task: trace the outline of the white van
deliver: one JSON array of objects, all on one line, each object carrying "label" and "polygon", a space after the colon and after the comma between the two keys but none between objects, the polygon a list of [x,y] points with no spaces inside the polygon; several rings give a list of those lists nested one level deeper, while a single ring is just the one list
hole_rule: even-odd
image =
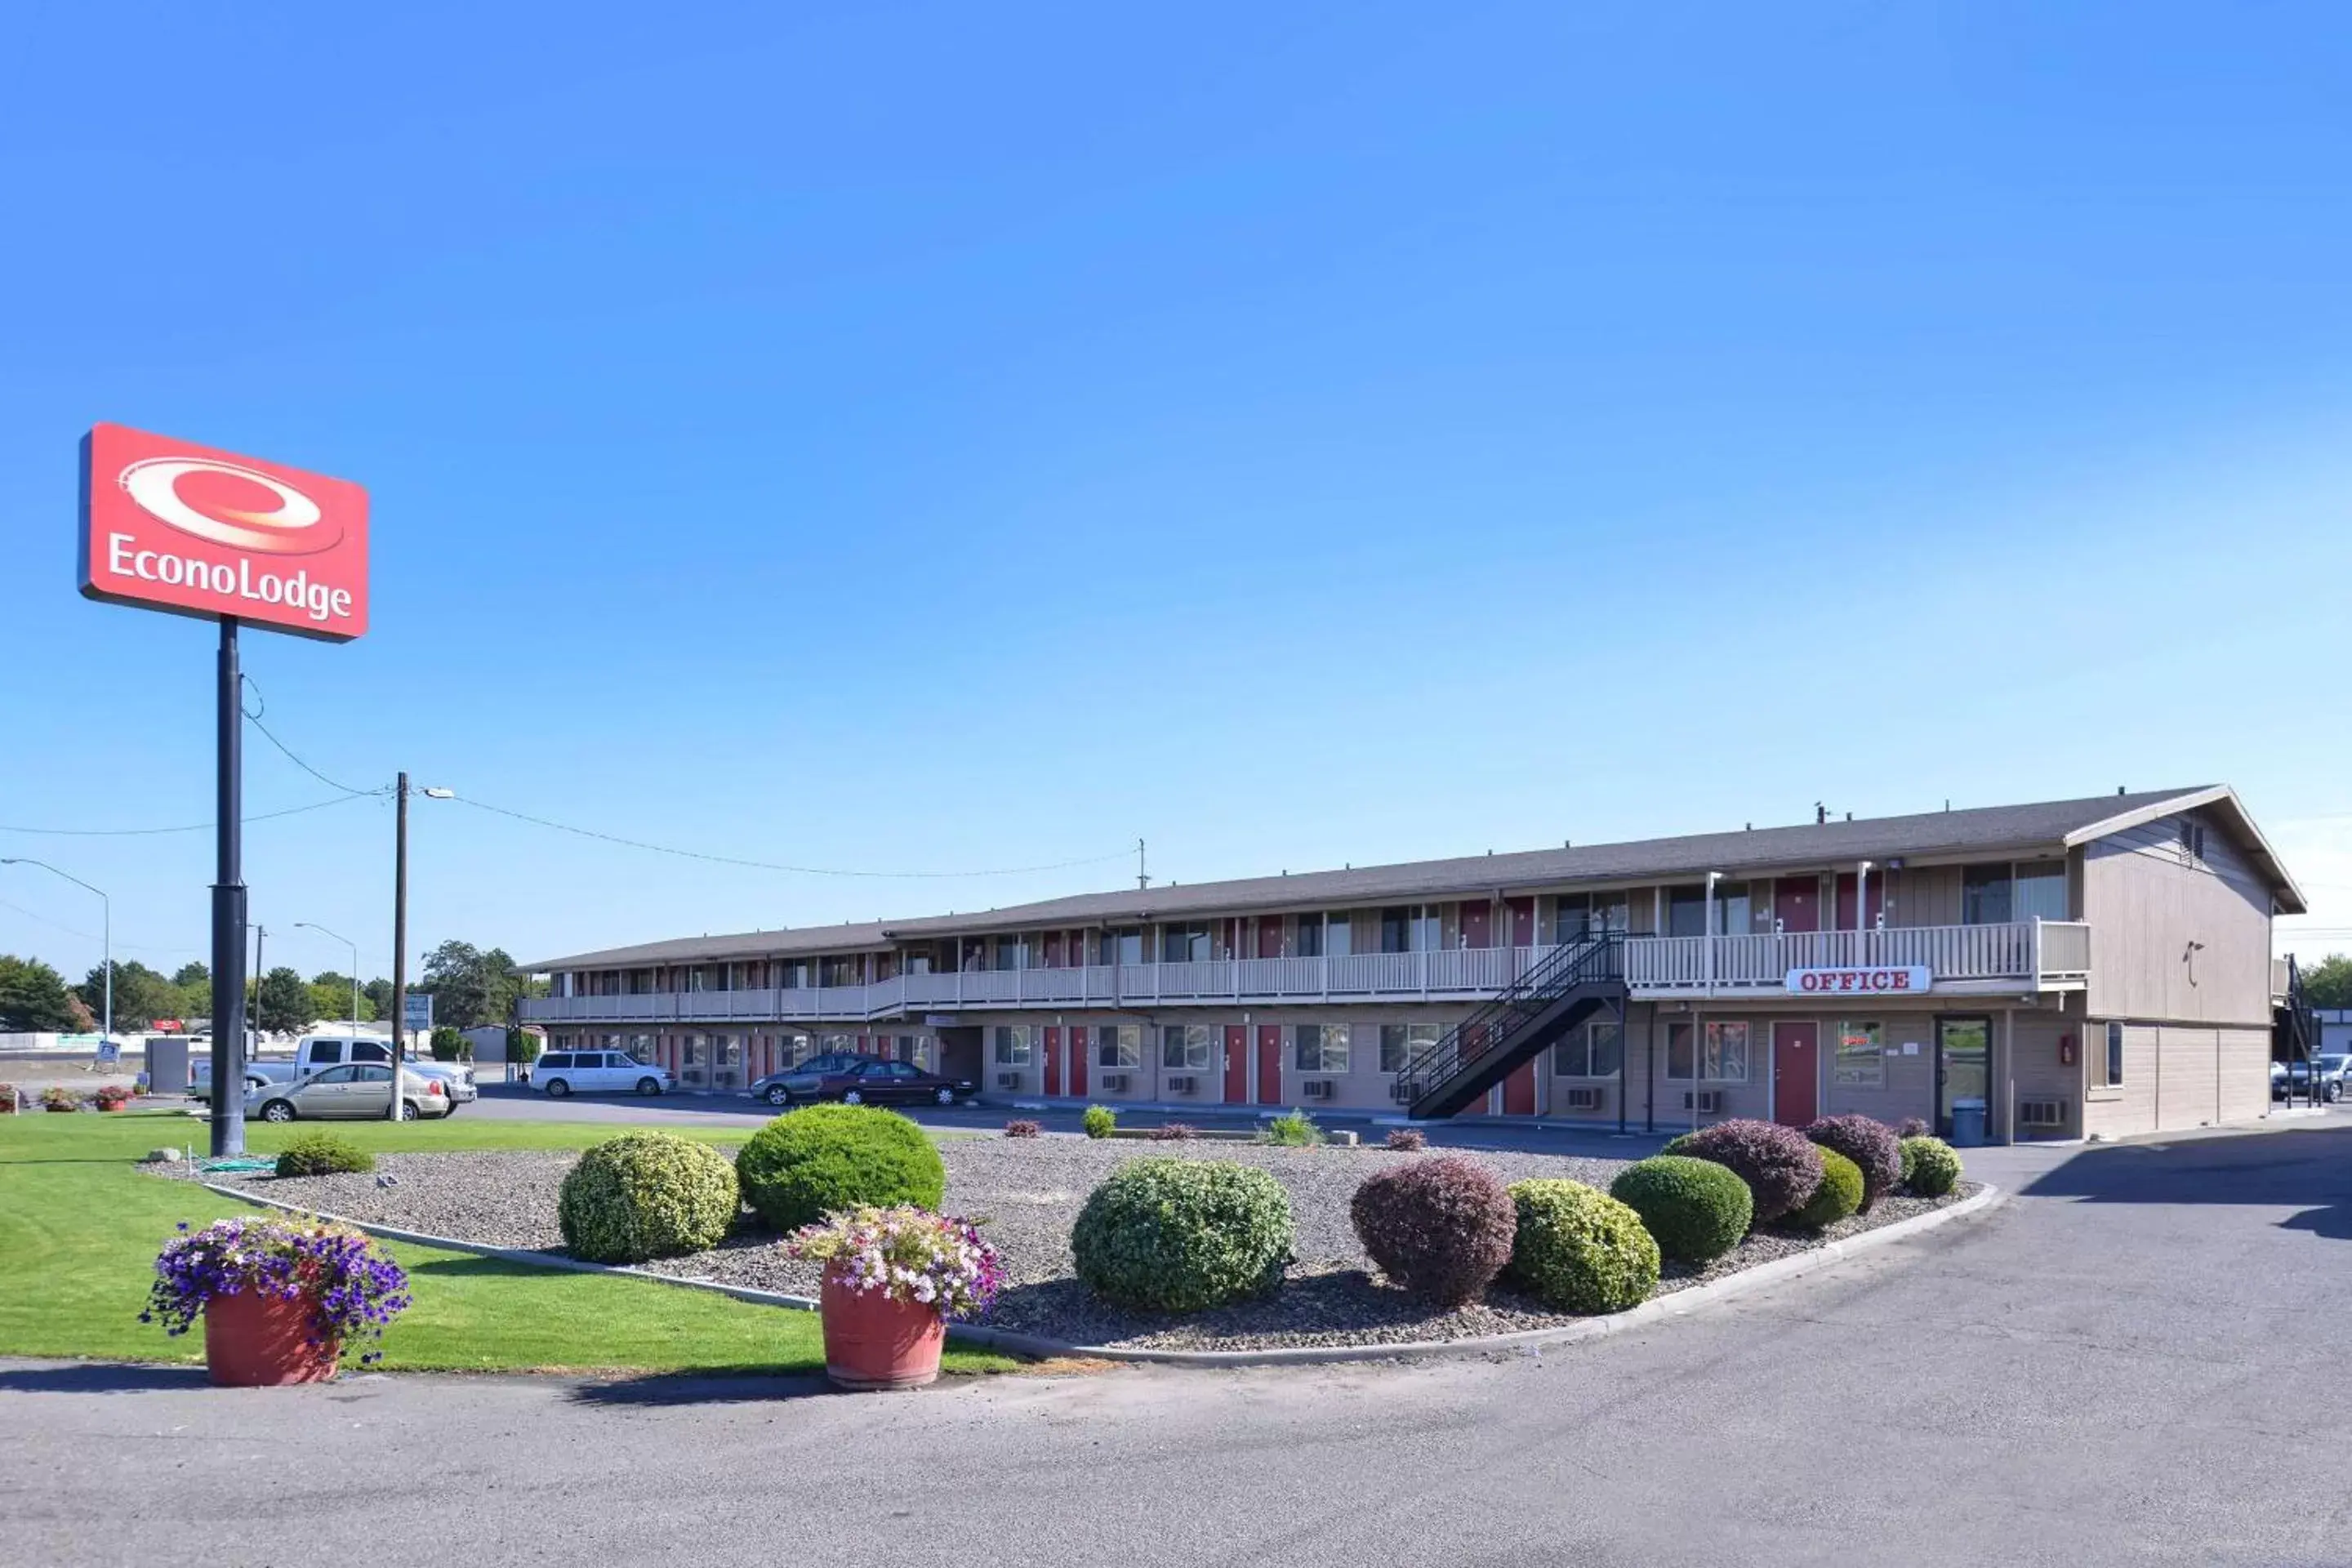
[{"label": "white van", "polygon": [[[300,1079],[325,1068],[348,1063],[387,1063],[391,1060],[389,1040],[375,1036],[320,1034],[303,1037],[294,1047],[295,1077]],[[443,1082],[452,1107],[477,1100],[478,1092],[471,1068],[462,1064],[412,1058],[403,1060],[404,1072],[422,1078],[436,1078]]]}]

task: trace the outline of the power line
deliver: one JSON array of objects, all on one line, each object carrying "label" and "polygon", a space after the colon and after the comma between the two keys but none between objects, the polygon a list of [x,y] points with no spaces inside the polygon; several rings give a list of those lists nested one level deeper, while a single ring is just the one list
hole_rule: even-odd
[{"label": "power line", "polygon": [[[201,823],[171,826],[131,828],[83,829],[0,825],[0,832],[52,837],[142,837],[211,830],[215,824],[209,820]],[[275,811],[246,816],[239,820],[247,825],[343,805],[354,799],[375,798],[380,792],[354,792],[334,798]]]},{"label": "power line", "polygon": [[260,706],[254,710],[240,709],[243,717],[258,731],[285,756],[306,773],[331,787],[342,791],[347,795],[382,795],[389,793],[389,786],[379,786],[371,790],[355,789],[326,775],[296,753],[263,722],[262,712],[266,710],[266,696],[249,676],[244,676],[245,684],[252,688],[254,697]]},{"label": "power line", "polygon": [[[103,940],[99,934],[87,932],[54,921],[7,900],[0,900],[0,906],[51,929],[90,942],[99,942]],[[202,950],[155,944],[136,943],[116,939],[111,945],[118,949],[181,954],[199,953]]]},{"label": "power line", "polygon": [[457,795],[456,803],[558,831],[634,848],[717,864],[803,875],[866,879],[946,879],[1015,875],[1071,868],[1123,859],[1132,851],[1125,848],[1108,854],[1034,866],[956,871],[867,870],[782,864],[678,848],[575,826]]}]

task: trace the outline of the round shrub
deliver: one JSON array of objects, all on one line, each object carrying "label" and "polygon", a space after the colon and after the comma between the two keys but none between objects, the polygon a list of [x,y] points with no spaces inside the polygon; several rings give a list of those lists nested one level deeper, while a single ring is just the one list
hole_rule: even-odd
[{"label": "round shrub", "polygon": [[1822,1179],[1811,1198],[1788,1216],[1788,1223],[1798,1229],[1820,1231],[1853,1215],[1861,1208],[1866,1188],[1863,1173],[1853,1162],[1833,1148],[1821,1147]]},{"label": "round shrub", "polygon": [[1916,1135],[1906,1135],[1898,1141],[1899,1174],[1900,1184],[1907,1191],[1911,1188],[1914,1178],[1917,1151],[1915,1145]]},{"label": "round shrub", "polygon": [[1805,1136],[1816,1144],[1843,1153],[1860,1169],[1865,1187],[1861,1210],[1865,1212],[1902,1180],[1900,1144],[1892,1128],[1874,1118],[1857,1113],[1818,1119],[1805,1129]]},{"label": "round shrub", "polygon": [[1638,1162],[1619,1173],[1609,1194],[1636,1211],[1665,1257],[1702,1265],[1732,1249],[1747,1234],[1752,1222],[1753,1202],[1746,1183],[1723,1164],[1686,1156],[1663,1155]]},{"label": "round shrub", "polygon": [[1096,1293],[1119,1306],[1169,1311],[1195,1311],[1269,1291],[1278,1285],[1293,1253],[1294,1227],[1290,1201],[1279,1183],[1265,1171],[1225,1161],[1142,1159],[1122,1166],[1091,1193],[1073,1226],[1071,1243],[1076,1276]]},{"label": "round shrub", "polygon": [[1708,1160],[1729,1168],[1748,1184],[1751,1194],[1754,1224],[1768,1224],[1795,1211],[1812,1196],[1821,1181],[1821,1164],[1816,1147],[1796,1129],[1756,1120],[1732,1119],[1678,1139],[1675,1153]]},{"label": "round shrub", "polygon": [[1025,1119],[1009,1120],[1003,1130],[1004,1136],[1010,1139],[1034,1139],[1042,1136],[1043,1129],[1037,1121]]},{"label": "round shrub", "polygon": [[1914,1116],[1905,1120],[1896,1129],[1898,1140],[1906,1140],[1915,1137],[1929,1135],[1933,1130],[1924,1119]]},{"label": "round shrub", "polygon": [[1660,1250],[1634,1209],[1587,1185],[1568,1180],[1541,1179],[1517,1182],[1507,1189],[1516,1207],[1516,1231],[1509,1275],[1513,1282],[1553,1310],[1585,1315],[1625,1310],[1645,1300],[1658,1280]]},{"label": "round shrub", "polygon": [[1953,1190],[1962,1176],[1962,1162],[1958,1153],[1940,1139],[1922,1135],[1903,1141],[1902,1150],[1910,1170],[1906,1181],[1908,1190],[1918,1196],[1936,1197],[1946,1195]]},{"label": "round shrub", "polygon": [[1091,1139],[1107,1139],[1117,1126],[1117,1114],[1111,1108],[1100,1105],[1089,1105],[1083,1113],[1082,1123],[1085,1135]]},{"label": "round shrub", "polygon": [[1349,1211],[1356,1234],[1371,1259],[1391,1282],[1440,1307],[1453,1309],[1476,1300],[1510,1260],[1517,1222],[1517,1207],[1507,1188],[1486,1166],[1466,1156],[1448,1154],[1399,1164],[1366,1178],[1353,1195]]},{"label": "round shrub", "polygon": [[1394,1129],[1386,1135],[1385,1143],[1390,1150],[1401,1152],[1417,1152],[1427,1148],[1426,1135],[1418,1129]]},{"label": "round shrub", "polygon": [[1659,1153],[1664,1156],[1687,1156],[1687,1146],[1696,1134],[1686,1131],[1673,1138],[1661,1147]]},{"label": "round shrub", "polygon": [[342,1137],[329,1133],[310,1133],[292,1138],[278,1156],[274,1174],[282,1178],[372,1172],[376,1166],[373,1155]]},{"label": "round shrub", "polygon": [[917,1124],[903,1116],[874,1107],[819,1103],[779,1116],[748,1140],[736,1155],[735,1167],[744,1199],[774,1228],[790,1232],[827,1215],[862,1206],[888,1207],[909,1205],[937,1211],[944,1196],[946,1174],[939,1152]]},{"label": "round shrub", "polygon": [[740,1210],[737,1178],[724,1155],[708,1146],[667,1133],[646,1132],[620,1137],[587,1150],[566,1177],[560,1191],[559,1219],[567,1247],[574,1256],[594,1262],[632,1263],[707,1249],[725,1238]]}]

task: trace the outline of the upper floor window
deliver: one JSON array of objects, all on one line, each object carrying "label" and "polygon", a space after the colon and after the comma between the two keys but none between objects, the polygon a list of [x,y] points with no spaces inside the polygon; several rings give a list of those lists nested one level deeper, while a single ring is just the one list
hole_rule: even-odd
[{"label": "upper floor window", "polygon": [[1161,946],[1160,962],[1169,963],[1203,962],[1211,958],[1211,932],[1207,922],[1188,922],[1165,925],[1161,928]]},{"label": "upper floor window", "polygon": [[2013,919],[2011,868],[2006,863],[1994,865],[1969,866],[1963,868],[1961,919],[1963,924],[1977,925],[2007,923]]},{"label": "upper floor window", "polygon": [[1030,968],[1029,945],[1025,936],[1000,936],[995,942],[994,968],[1001,971]]},{"label": "upper floor window", "polygon": [[1576,941],[1591,934],[1605,932],[1624,933],[1630,927],[1628,899],[1622,890],[1597,893],[1562,896],[1556,902],[1554,942],[1561,942]]},{"label": "upper floor window", "polygon": [[1142,932],[1137,928],[1105,930],[1101,934],[1098,948],[1099,963],[1106,965],[1116,964],[1133,965],[1142,963]]},{"label": "upper floor window", "polygon": [[1699,936],[1706,933],[1706,893],[1704,884],[1671,888],[1668,891],[1666,936]]},{"label": "upper floor window", "polygon": [[1752,906],[1749,884],[1726,882],[1717,885],[1715,904],[1717,934],[1745,935],[1751,931]]},{"label": "upper floor window", "polygon": [[2206,842],[2204,826],[2191,818],[2184,817],[2179,823],[2179,841],[2184,858],[2200,862],[2205,857]]},{"label": "upper floor window", "polygon": [[2014,918],[2021,921],[2039,920],[2057,921],[2069,919],[2068,877],[2064,861],[2021,862],[2016,868],[2013,898]]}]

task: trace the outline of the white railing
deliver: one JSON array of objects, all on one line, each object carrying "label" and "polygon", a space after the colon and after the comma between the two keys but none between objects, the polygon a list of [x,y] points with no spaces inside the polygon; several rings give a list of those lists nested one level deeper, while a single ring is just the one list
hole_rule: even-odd
[{"label": "white railing", "polygon": [[[1525,947],[1405,952],[908,974],[868,984],[814,988],[541,999],[522,1005],[527,1020],[862,1020],[914,1012],[1071,1005],[1138,1006],[1161,1003],[1484,998],[1504,988],[1539,961],[1549,949]],[[1633,936],[1625,943],[1627,983],[1636,994],[1732,994],[1783,991],[1790,970],[1913,966],[1927,968],[1936,984],[2000,981],[2031,988],[2073,988],[2088,976],[2089,927],[2078,922],[2028,921],[1995,925],[1899,927],[1874,931],[1672,938]]]}]

